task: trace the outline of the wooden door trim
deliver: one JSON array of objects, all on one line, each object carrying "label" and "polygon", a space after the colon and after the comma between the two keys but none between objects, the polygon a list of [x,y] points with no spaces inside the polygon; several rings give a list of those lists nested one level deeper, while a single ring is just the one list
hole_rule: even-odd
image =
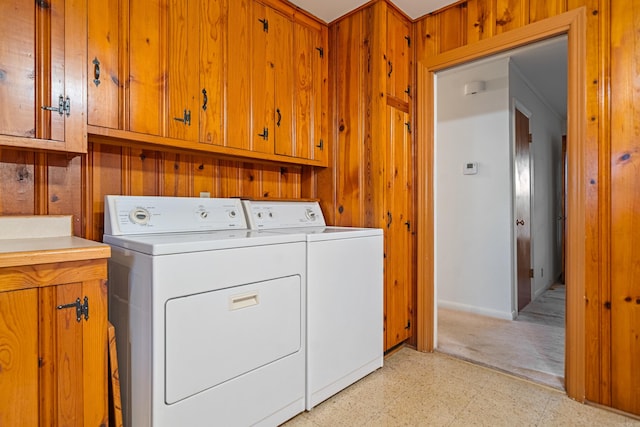
[{"label": "wooden door trim", "polygon": [[567,262],[566,362],[565,369],[565,385],[568,396],[584,402],[586,385],[585,370],[586,363],[585,348],[585,309],[584,305],[586,264],[593,261],[587,257],[584,237],[587,233],[586,204],[586,190],[585,137],[587,133],[586,124],[586,9],[582,7],[496,36],[437,55],[417,64],[418,86],[418,106],[423,106],[417,117],[417,212],[423,213],[418,216],[417,263],[417,348],[421,351],[433,351],[435,346],[434,339],[434,276],[433,272],[434,250],[433,246],[434,230],[433,192],[434,104],[434,75],[440,70],[563,34],[568,34],[568,108],[567,131],[568,155],[568,173]]}]

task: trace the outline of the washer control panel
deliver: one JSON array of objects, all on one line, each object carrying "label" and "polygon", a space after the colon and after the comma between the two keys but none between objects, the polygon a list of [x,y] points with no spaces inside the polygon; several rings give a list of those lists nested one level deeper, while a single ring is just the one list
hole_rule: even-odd
[{"label": "washer control panel", "polygon": [[260,230],[284,228],[319,227],[327,226],[326,225],[322,211],[318,202],[296,201],[251,201],[245,200],[243,202],[249,228]]},{"label": "washer control panel", "polygon": [[240,199],[222,198],[159,197],[151,196],[119,196],[107,195],[105,199],[105,234],[112,235],[177,232],[208,231],[234,229],[246,229],[247,225]]}]

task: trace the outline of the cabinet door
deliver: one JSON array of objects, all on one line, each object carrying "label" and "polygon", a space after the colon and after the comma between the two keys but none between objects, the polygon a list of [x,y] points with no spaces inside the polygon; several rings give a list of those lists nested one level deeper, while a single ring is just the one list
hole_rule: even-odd
[{"label": "cabinet door", "polygon": [[87,68],[88,72],[87,87],[87,124],[108,128],[121,129],[122,125],[119,120],[122,107],[120,103],[121,89],[121,74],[120,49],[125,46],[121,31],[129,18],[120,9],[120,1],[116,0],[88,1],[88,29]]},{"label": "cabinet door", "polygon": [[294,122],[294,116],[293,95],[294,91],[293,44],[293,24],[290,19],[273,10],[269,10],[270,28],[268,47],[269,56],[273,65],[274,77],[274,141],[276,154],[284,154],[283,150],[291,155],[291,148],[294,142],[293,134]]},{"label": "cabinet door", "polygon": [[248,149],[253,141],[251,113],[251,77],[254,66],[251,50],[251,42],[254,31],[262,31],[261,26],[256,30],[256,25],[261,23],[254,21],[252,0],[228,0],[228,13],[226,21],[227,38],[225,42],[225,47],[227,62],[226,82],[227,86],[226,125],[227,146],[235,148]]},{"label": "cabinet door", "polygon": [[86,0],[52,0],[48,2],[29,2],[10,0],[0,3],[0,100],[0,140],[7,145],[80,152],[86,152],[85,91],[84,86],[86,79],[84,71],[86,52]]},{"label": "cabinet door", "polygon": [[168,0],[167,15],[168,28],[166,42],[167,48],[166,55],[168,66],[168,74],[166,78],[167,106],[167,136],[173,138],[184,140],[195,141],[199,140],[199,75],[198,71],[199,55],[199,2],[195,0]]},{"label": "cabinet door", "polygon": [[38,313],[38,295],[35,289],[0,293],[0,426],[38,426]]},{"label": "cabinet door", "polygon": [[[107,375],[106,296],[99,280],[40,288],[39,292],[40,312],[40,357],[42,361],[42,368],[40,372],[40,394],[41,398],[40,415],[41,425],[77,426],[92,425],[106,425],[108,419],[107,392]],[[83,314],[78,322],[76,308],[72,304],[79,300],[83,304],[86,296],[89,308],[87,319]]]},{"label": "cabinet door", "polygon": [[294,156],[300,158],[322,160],[326,158],[325,152],[326,116],[326,105],[325,94],[328,95],[326,70],[327,62],[327,53],[323,30],[319,25],[315,27],[301,22],[294,22],[294,76],[295,122],[294,145],[288,152],[284,150],[288,147],[282,147],[278,153]]},{"label": "cabinet door", "polygon": [[[221,0],[200,0],[200,21],[199,25],[200,49],[200,94],[199,114],[200,118],[200,142],[208,144],[221,145],[225,144],[224,123],[225,93],[225,52],[227,24],[225,1]],[[230,3],[235,7],[242,7],[242,2],[235,0]],[[234,13],[233,27],[238,26],[237,20],[239,15]],[[240,63],[234,62],[234,70],[238,67]],[[238,40],[231,37],[231,42],[235,44]],[[243,31],[243,28],[235,28],[236,31]],[[233,108],[230,104],[229,108]]]},{"label": "cabinet door", "polygon": [[127,96],[128,100],[128,130],[135,132],[154,135],[162,135],[164,123],[163,113],[165,105],[164,93],[167,68],[164,52],[166,45],[166,0],[129,0],[129,50],[127,58],[129,71]]},{"label": "cabinet door", "polygon": [[397,13],[389,8],[387,15],[387,75],[388,79],[387,84],[387,91],[389,96],[397,98],[408,103],[411,91],[410,84],[411,67],[410,28],[410,23]]},{"label": "cabinet door", "polygon": [[412,154],[408,112],[387,105],[387,118],[389,125],[389,138],[385,165],[386,177],[386,185],[385,206],[387,210],[387,227],[385,233],[385,349],[389,349],[412,336],[412,328],[411,287],[413,279],[413,253],[412,186]]}]

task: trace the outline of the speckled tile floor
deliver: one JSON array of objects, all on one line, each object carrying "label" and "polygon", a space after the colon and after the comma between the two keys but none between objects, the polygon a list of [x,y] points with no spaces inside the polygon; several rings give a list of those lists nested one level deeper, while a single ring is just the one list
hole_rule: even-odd
[{"label": "speckled tile floor", "polygon": [[287,427],[350,426],[588,426],[640,426],[640,421],[602,409],[578,403],[570,399],[562,392],[463,361],[441,353],[421,353],[405,347],[385,358],[383,367],[307,412],[301,414],[284,424]]}]

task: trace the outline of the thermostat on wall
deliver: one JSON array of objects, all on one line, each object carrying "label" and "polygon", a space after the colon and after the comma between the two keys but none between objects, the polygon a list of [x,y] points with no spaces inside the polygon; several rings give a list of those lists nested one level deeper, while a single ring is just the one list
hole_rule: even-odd
[{"label": "thermostat on wall", "polygon": [[466,175],[472,175],[477,174],[478,166],[477,162],[468,162],[463,164],[463,174]]}]

